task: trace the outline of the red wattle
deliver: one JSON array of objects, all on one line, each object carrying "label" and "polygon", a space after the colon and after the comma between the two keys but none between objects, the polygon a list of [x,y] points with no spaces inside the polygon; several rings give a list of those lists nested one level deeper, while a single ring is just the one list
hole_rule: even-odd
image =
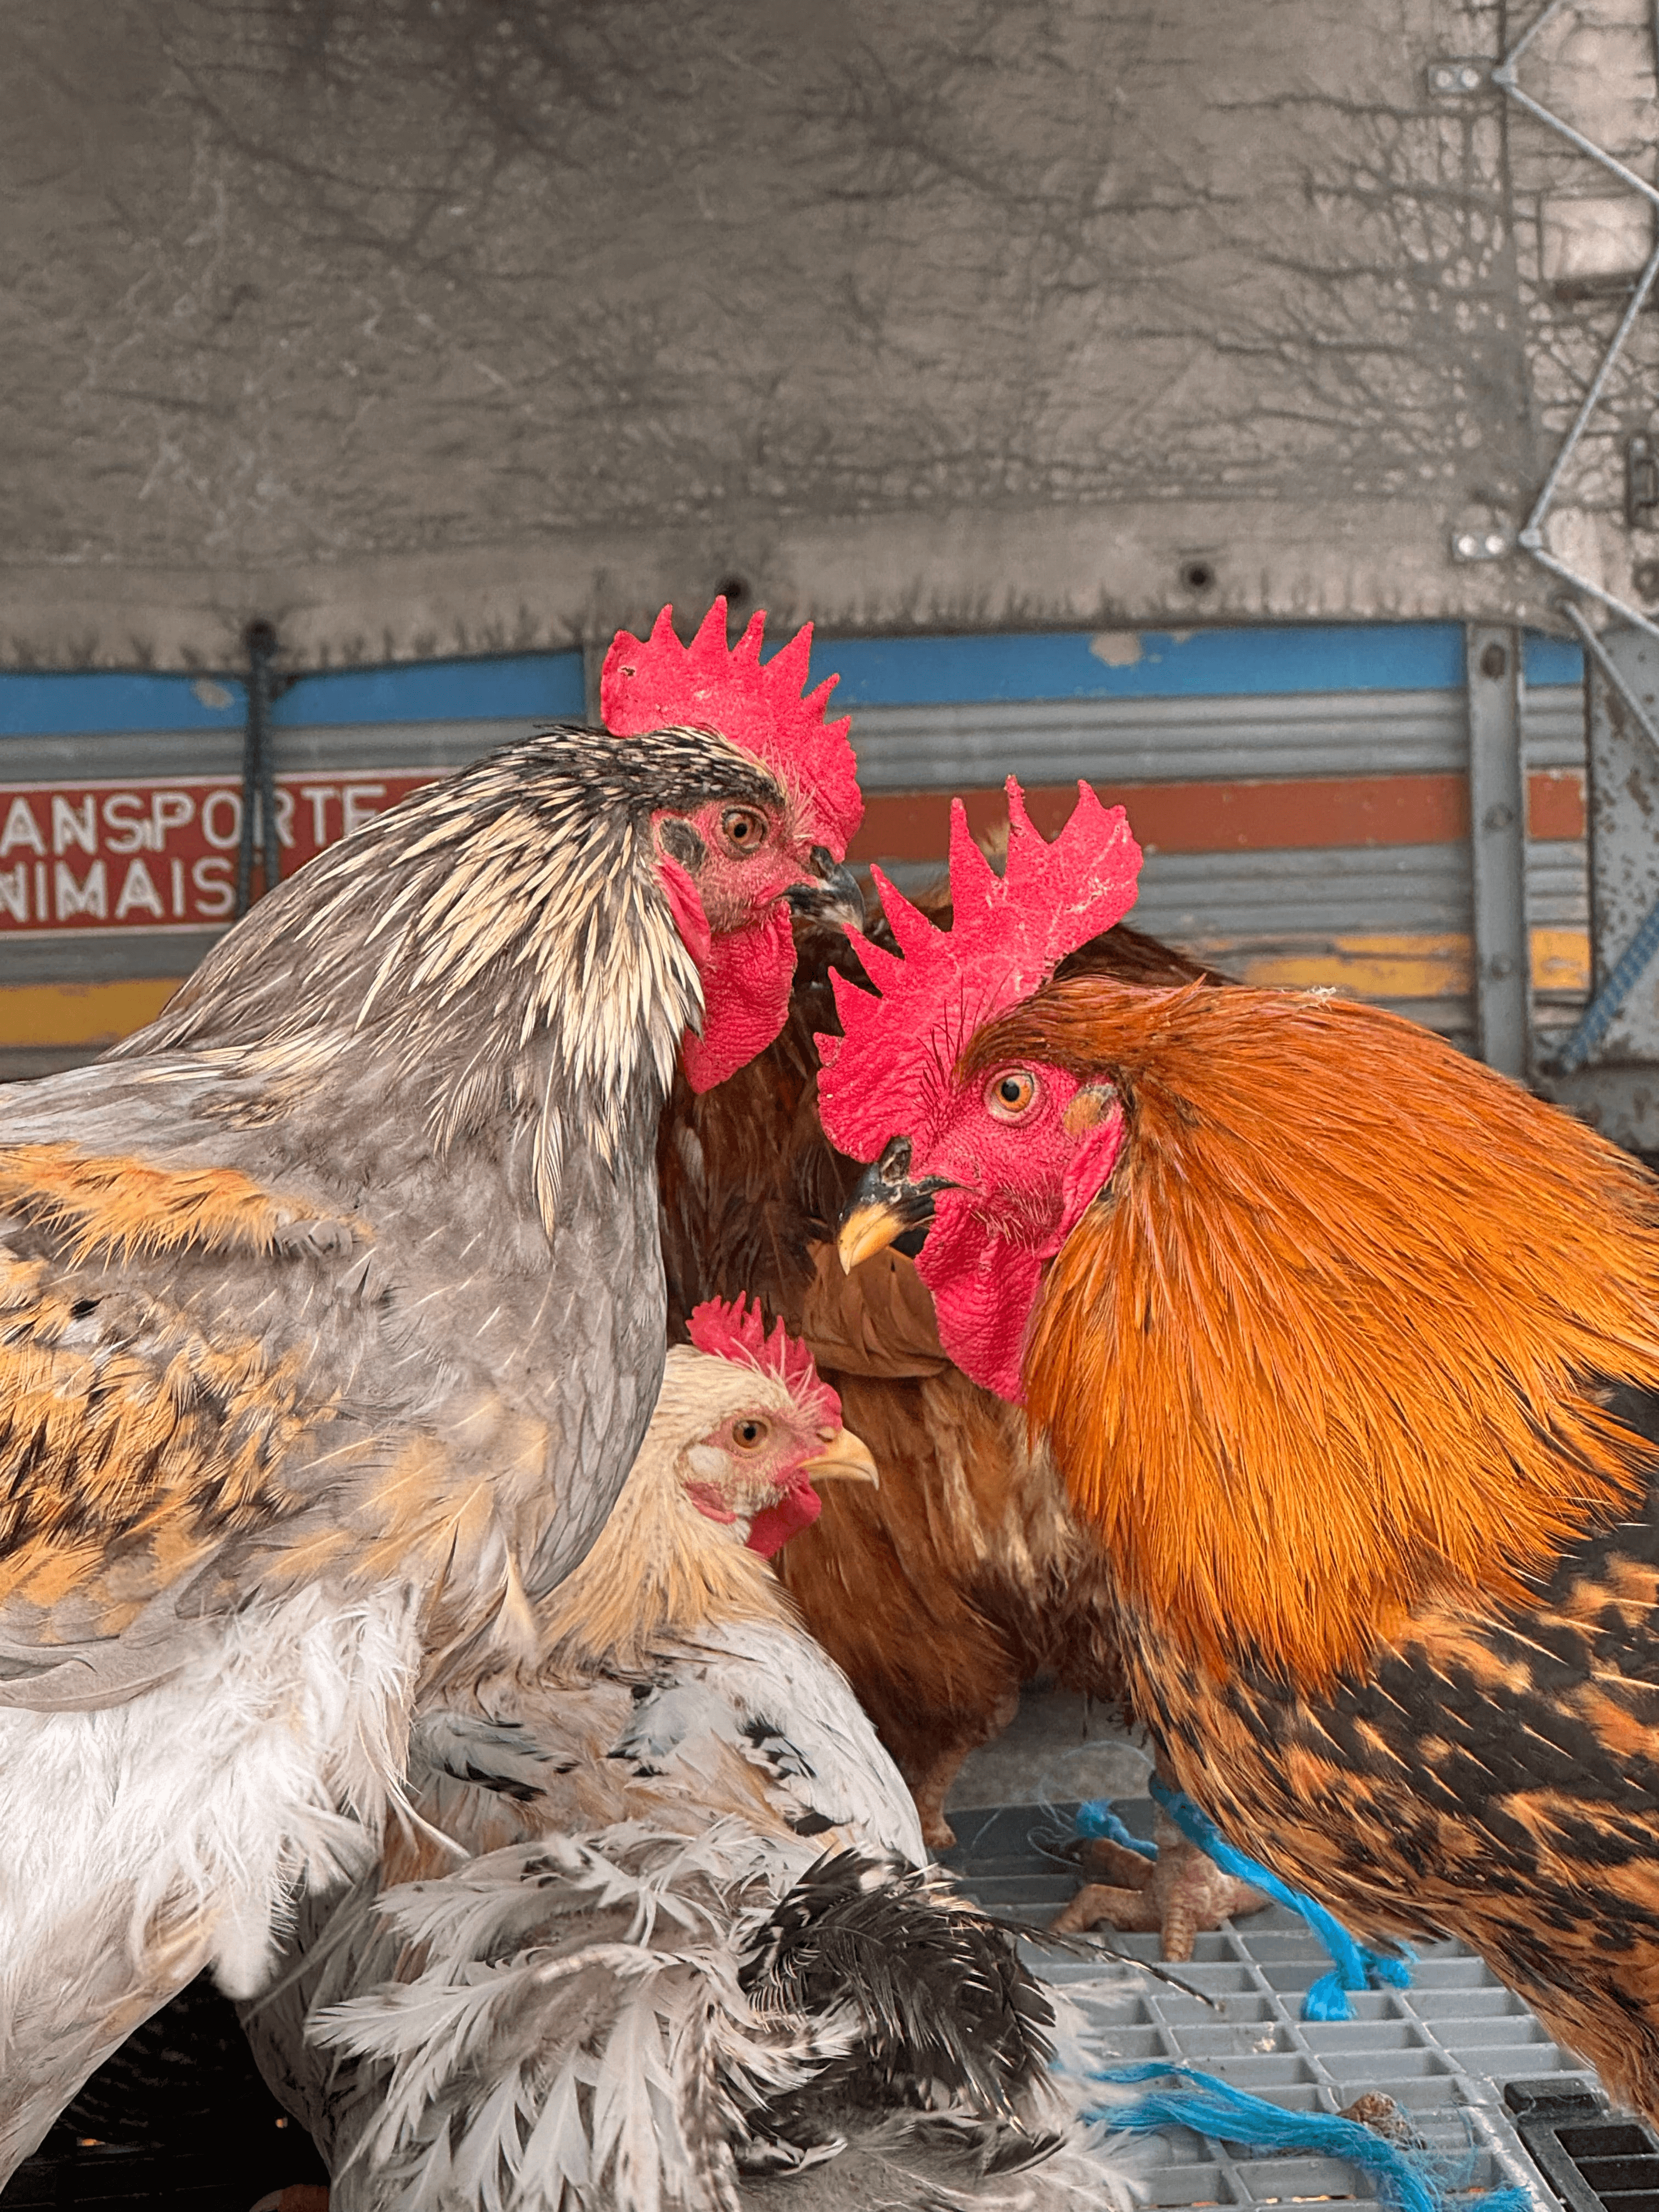
[{"label": "red wattle", "polygon": [[704,987],[705,1009],[702,1036],[687,1033],[682,1048],[683,1064],[693,1090],[700,1093],[713,1088],[765,1050],[781,1031],[787,1016],[795,952],[787,907],[780,898],[762,919],[738,930],[714,935],[698,963]]},{"label": "red wattle", "polygon": [[789,1538],[817,1520],[822,1510],[822,1501],[810,1483],[804,1480],[793,1486],[777,1504],[762,1510],[751,1520],[747,1546],[764,1557],[772,1557]]},{"label": "red wattle", "polygon": [[952,1361],[976,1383],[1012,1403],[1024,1402],[1021,1363],[1025,1329],[1041,1283],[1043,1262],[1037,1255],[995,1235],[974,1211],[966,1192],[940,1193],[933,1222],[915,1265],[933,1294],[941,1345]]}]

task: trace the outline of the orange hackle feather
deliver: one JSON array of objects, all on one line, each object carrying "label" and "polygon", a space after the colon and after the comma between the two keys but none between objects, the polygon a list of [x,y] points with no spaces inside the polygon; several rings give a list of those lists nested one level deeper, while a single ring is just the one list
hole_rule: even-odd
[{"label": "orange hackle feather", "polygon": [[1131,1132],[1114,1180],[1054,1260],[1034,1319],[1024,1365],[1032,1425],[1048,1435],[1073,1498],[1111,1557],[1126,1606],[1215,1674],[1261,1662],[1305,1690],[1326,1686],[1431,1598],[1519,1602],[1569,1540],[1629,1502],[1650,1449],[1599,1401],[1611,1382],[1659,1389],[1659,1191],[1643,1169],[1592,1132],[1396,1016],[1351,1000],[1249,989],[1145,991],[1085,977],[1052,985],[975,1038],[963,1075],[1030,1057],[1119,1087]]}]

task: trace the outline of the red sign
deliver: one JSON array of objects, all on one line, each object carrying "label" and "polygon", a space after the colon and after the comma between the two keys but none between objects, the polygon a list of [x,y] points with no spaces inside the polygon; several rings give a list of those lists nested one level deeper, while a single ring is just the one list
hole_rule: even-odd
[{"label": "red sign", "polygon": [[[242,799],[240,780],[189,775],[67,784],[0,785],[0,935],[198,928],[226,925],[234,916]],[[284,876],[295,872],[319,852],[435,776],[430,769],[282,775],[277,780],[277,831]],[[256,823],[256,870],[260,849]]]}]

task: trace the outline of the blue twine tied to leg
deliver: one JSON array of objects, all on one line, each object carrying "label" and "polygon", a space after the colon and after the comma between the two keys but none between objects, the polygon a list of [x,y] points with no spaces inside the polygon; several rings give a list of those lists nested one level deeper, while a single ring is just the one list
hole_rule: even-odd
[{"label": "blue twine tied to leg", "polygon": [[[1183,1793],[1170,1790],[1155,1772],[1148,1778],[1152,1795],[1188,1839],[1208,1856],[1224,1873],[1256,1888],[1300,1917],[1325,1948],[1334,1961],[1333,1971],[1318,1978],[1305,1994],[1301,2017],[1314,2021],[1344,2021],[1354,2017],[1348,1993],[1384,1987],[1404,1988],[1410,1986],[1409,1956],[1391,1957],[1361,1944],[1336,1918],[1312,1898],[1291,1887],[1268,1869],[1225,1843],[1213,1822]],[[1079,1834],[1100,1835],[1146,1857],[1156,1857],[1156,1846],[1132,1837],[1103,1800],[1080,1806],[1074,1823]]]},{"label": "blue twine tied to leg", "polygon": [[[1284,2154],[1312,2152],[1336,2158],[1370,2175],[1382,2201],[1398,2212],[1447,2212],[1449,2182],[1443,2168],[1425,2154],[1405,2150],[1361,2123],[1332,2113],[1288,2111],[1194,2068],[1153,2061],[1091,2071],[1085,2078],[1097,2083],[1128,2086],[1164,2079],[1179,2085],[1122,2105],[1103,2104],[1083,2113],[1085,2122],[1136,2135],[1180,2126],[1218,2141]],[[1530,2212],[1533,2199],[1525,2187],[1508,2186],[1464,2198],[1471,2212]]]}]

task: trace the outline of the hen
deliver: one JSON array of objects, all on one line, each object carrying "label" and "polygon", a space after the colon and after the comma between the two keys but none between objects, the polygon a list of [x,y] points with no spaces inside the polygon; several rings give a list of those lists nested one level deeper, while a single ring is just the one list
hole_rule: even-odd
[{"label": "hen", "polygon": [[[718,1091],[699,1097],[678,1080],[664,1121],[659,1161],[672,1330],[700,1299],[753,1285],[803,1337],[882,1469],[881,1488],[834,1493],[821,1518],[781,1553],[778,1567],[812,1631],[842,1667],[912,1788],[930,1849],[954,1842],[944,1802],[967,1753],[1008,1725],[1023,1681],[1050,1671],[1066,1686],[1121,1705],[1124,1680],[1108,1634],[1110,1563],[1075,1518],[1046,1452],[1027,1449],[1024,1417],[963,1374],[941,1348],[929,1297],[908,1261],[896,1253],[848,1278],[835,1258],[831,1228],[858,1173],[826,1140],[817,1117],[815,1032],[834,1023],[830,975],[862,975],[845,934],[808,921],[797,923],[798,964],[788,1020],[775,1044]],[[1163,1927],[1170,1956],[1188,1956],[1195,1928],[1260,1902],[1171,1838],[1156,1888],[1121,1899],[1118,1924]],[[1066,969],[1151,985],[1222,978],[1121,924],[1072,954]],[[1144,1881],[1145,1863],[1124,1853],[1120,1883]],[[923,910],[948,920],[944,892],[923,897]],[[872,939],[893,945],[878,914]]]},{"label": "hen", "polygon": [[606,669],[611,733],[560,728],[502,751],[387,811],[277,889],[218,945],[158,1021],[90,1068],[8,1090],[0,1106],[0,2178],[28,2152],[100,2056],[209,1961],[232,1990],[259,1984],[272,1915],[300,1878],[323,1883],[357,1859],[400,1786],[410,1695],[534,1648],[533,1611],[592,1543],[643,1436],[663,1368],[663,1289],[653,1147],[681,1038],[693,1082],[711,1082],[770,1042],[785,1014],[792,956],[786,893],[840,894],[836,862],[860,807],[844,726],[823,724],[823,690],[802,702],[805,635],[762,670],[757,625],[728,657],[720,607],[687,652],[662,618],[649,644],[620,637]]},{"label": "hen", "polygon": [[[833,2161],[842,2204],[906,2187],[904,2154],[932,2143],[947,2174],[1037,2158],[1055,2147],[1021,2121],[1042,2106],[1047,2008],[1003,1936],[921,1867],[923,1848],[908,1796],[837,1671],[804,1633],[763,1557],[815,1511],[814,1480],[872,1471],[807,1358],[750,1313],[709,1305],[691,1318],[702,1352],[673,1349],[646,1443],[605,1533],[547,1607],[544,1656],[419,1717],[412,1759],[422,1827],[392,1841],[379,1874],[332,1909],[312,1907],[289,1975],[246,2015],[267,2078],[311,2130],[335,2176],[335,2212],[440,2203],[519,2208],[718,2207],[736,2203],[738,2176],[805,2172]],[[913,2114],[896,2138],[883,2116]],[[471,1856],[455,1868],[445,1837]]]},{"label": "hen", "polygon": [[958,819],[953,835],[954,928],[946,934],[889,896],[903,960],[864,952],[881,997],[841,990],[845,1040],[823,1039],[823,1118],[835,1140],[871,1162],[841,1233],[849,1265],[901,1231],[927,1230],[920,1262],[951,1357],[1026,1413],[1062,1470],[1076,1514],[1112,1559],[1115,1627],[1133,1698],[1180,1782],[1233,1841],[1377,1936],[1452,1933],[1475,1948],[1621,2100],[1659,2118],[1659,1193],[1641,1166],[1563,1114],[1387,1012],[1320,994],[1143,989],[1054,974],[1062,956],[1128,904],[1139,857],[1123,821],[1086,790],[1051,849],[1018,805],[1006,879],[990,875]]}]

